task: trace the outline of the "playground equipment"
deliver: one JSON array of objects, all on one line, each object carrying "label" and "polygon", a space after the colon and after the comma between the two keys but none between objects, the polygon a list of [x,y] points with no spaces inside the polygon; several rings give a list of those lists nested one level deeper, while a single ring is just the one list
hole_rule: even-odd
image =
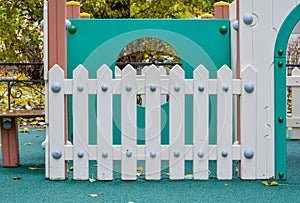
[{"label": "playground equipment", "polygon": [[[185,160],[193,160],[193,179],[209,179],[209,160],[217,160],[217,179],[232,179],[233,160],[239,160],[239,178],[244,179],[286,178],[286,91],[285,50],[290,33],[300,18],[298,14],[300,9],[299,1],[260,1],[256,0],[244,1],[236,1],[229,5],[220,4],[222,12],[228,8],[230,20],[209,19],[201,20],[166,20],[165,27],[160,27],[161,20],[151,20],[147,21],[137,20],[82,20],[70,19],[71,25],[69,29],[67,45],[65,37],[59,38],[51,32],[65,34],[65,1],[53,0],[45,3],[45,31],[49,30],[47,39],[49,57],[45,59],[50,70],[45,70],[48,81],[48,107],[46,117],[48,121],[46,148],[46,177],[52,179],[66,179],[66,160],[74,160],[74,179],[89,179],[89,160],[97,160],[97,179],[102,180],[113,180],[113,160],[121,160],[121,173],[124,180],[136,179],[137,160],[145,160],[145,179],[161,179],[161,160],[168,160],[170,179],[183,179],[185,171]],[[136,76],[135,70],[129,66],[122,70],[121,79],[114,78],[112,71],[116,57],[107,53],[119,53],[124,46],[138,37],[154,37],[165,41],[173,46],[186,61],[182,69],[176,65],[170,72],[170,76],[161,77],[156,67],[152,66],[146,71],[145,76]],[[145,143],[138,144],[137,121],[138,116],[135,98],[135,94],[145,94],[146,101],[145,112]],[[169,108],[168,143],[162,144],[162,115],[160,99],[161,94],[170,94]],[[206,28],[210,30],[209,37],[199,35],[194,38],[171,28],[180,23],[189,24],[194,30]],[[230,44],[230,49],[213,50],[218,55],[210,54],[209,48],[213,45],[199,42],[201,39],[225,42],[224,48]],[[113,118],[116,113],[120,113],[120,137],[116,145],[113,141],[115,135]],[[72,111],[68,124],[73,124],[73,145],[66,145],[68,132],[66,119]],[[187,45],[180,47],[177,42],[192,42],[197,45],[200,51],[191,53],[185,51],[191,48]],[[211,128],[216,128],[216,142],[212,144],[208,141],[213,135]],[[121,108],[120,112],[114,112],[115,106],[114,101],[118,101]],[[72,103],[68,104],[66,95],[72,95]],[[215,106],[211,95],[217,95]],[[237,95],[236,106],[234,102],[233,95]],[[118,30],[109,28],[108,26],[117,26]],[[215,110],[216,114],[210,113],[210,109]],[[190,122],[192,127],[186,130]],[[120,50],[115,51],[117,44]],[[56,53],[54,58],[50,53]],[[120,95],[118,100],[114,95]],[[189,109],[184,103],[189,103]]]}]

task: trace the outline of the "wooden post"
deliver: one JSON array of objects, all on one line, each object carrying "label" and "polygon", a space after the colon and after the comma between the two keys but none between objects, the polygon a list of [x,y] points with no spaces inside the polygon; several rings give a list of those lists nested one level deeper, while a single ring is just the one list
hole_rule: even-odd
[{"label": "wooden post", "polygon": [[[17,117],[7,118],[2,118],[0,119],[1,131],[2,151],[2,167],[17,167],[20,165],[19,156],[19,151],[18,136],[18,132]],[[11,128],[9,129],[5,129],[3,125],[4,123],[4,119],[11,119]]]},{"label": "wooden post", "polygon": [[67,18],[80,18],[80,3],[78,2],[72,1],[70,1],[66,3],[67,9]]},{"label": "wooden post", "polygon": [[230,4],[226,2],[221,1],[214,4],[214,12],[215,18],[220,18],[229,19],[229,6]]}]

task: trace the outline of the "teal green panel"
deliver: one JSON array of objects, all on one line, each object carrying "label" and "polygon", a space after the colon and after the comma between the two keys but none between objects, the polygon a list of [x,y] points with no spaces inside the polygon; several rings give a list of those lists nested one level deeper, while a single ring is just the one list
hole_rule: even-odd
[{"label": "teal green panel", "polygon": [[137,144],[142,145],[146,144],[145,143],[145,108],[143,106],[137,105]]},{"label": "teal green panel", "polygon": [[168,117],[169,113],[169,102],[166,103],[161,106],[161,126],[162,130],[161,143],[163,145],[168,145],[169,143],[169,115]]},{"label": "teal green panel", "polygon": [[72,25],[76,26],[77,32],[72,35],[68,33],[68,77],[71,77],[71,72],[78,64],[82,64],[91,71],[89,73],[91,78],[95,78],[97,69],[103,64],[107,64],[113,69],[116,60],[120,52],[125,46],[133,41],[143,37],[160,39],[171,45],[177,52],[181,58],[186,74],[186,78],[192,78],[192,73],[195,67],[202,64],[211,70],[211,77],[216,78],[216,71],[224,64],[230,65],[230,53],[229,32],[224,35],[219,32],[219,28],[224,25],[229,28],[229,21],[220,19],[212,20],[159,20],[125,19],[121,20],[103,19],[84,20],[80,19],[71,19]]},{"label": "teal green panel", "polygon": [[[275,136],[275,176],[278,180],[278,178],[286,179],[286,117],[286,64],[285,66],[286,58],[286,49],[290,35],[295,26],[300,19],[300,4],[298,4],[290,13],[285,20],[282,25],[278,33],[275,45],[274,56],[274,64],[275,72],[274,70],[275,99]],[[283,173],[283,177],[279,177],[279,173]],[[280,62],[282,66],[280,68],[279,63]],[[282,117],[283,121],[281,119]]]},{"label": "teal green panel", "polygon": [[[287,178],[286,177],[286,73],[285,58],[276,58],[274,62],[275,62],[274,69],[275,67],[275,74],[274,78],[275,82],[275,118],[275,170],[276,179],[280,177],[278,175],[281,171],[284,175],[283,179]],[[285,64],[281,67],[278,67],[278,62],[282,62]]]},{"label": "teal green panel", "polygon": [[120,145],[121,143],[121,109],[121,96],[119,95],[113,95],[113,144],[116,145]]},{"label": "teal green panel", "polygon": [[[210,71],[210,78],[216,78],[218,68],[225,64],[230,66],[230,48],[229,21],[220,19],[208,20],[186,20],[172,19],[174,20],[142,19],[94,19],[90,20],[76,19],[71,19],[72,25],[77,27],[77,32],[74,34],[67,33],[67,58],[68,70],[67,74],[68,78],[72,78],[72,70],[78,66],[78,64],[83,64],[89,71],[89,78],[96,78],[96,71],[101,65],[106,64],[113,70],[117,58],[122,49],[127,45],[133,41],[142,38],[157,38],[166,42],[171,45],[180,56],[185,72],[185,78],[192,78],[194,69],[201,63]],[[120,108],[119,101],[115,100],[113,109],[114,117],[114,136],[113,140],[116,145],[121,142],[120,127]],[[186,109],[188,116],[186,120],[186,143],[192,143],[192,130],[193,126],[191,120],[193,113],[191,100],[187,99]],[[210,101],[213,107],[210,107],[210,143],[215,143],[216,123],[216,115],[214,111],[216,104],[216,100],[210,96]],[[138,115],[138,137],[140,144],[144,138],[144,131],[142,127],[144,124],[140,118],[144,117],[144,111],[138,107]],[[169,132],[168,129],[169,122],[168,113],[165,122],[162,118],[162,144],[168,143]],[[91,136],[96,135],[96,113],[90,113],[89,122],[89,129]],[[96,104],[94,99],[90,99],[89,107],[90,111],[94,111]],[[224,34],[219,33],[219,28],[224,25],[228,27],[228,32]],[[69,124],[70,134],[72,131],[72,116],[70,113],[69,120]],[[162,105],[162,113],[168,112],[168,105]],[[91,138],[90,142],[94,143],[97,138]]]}]

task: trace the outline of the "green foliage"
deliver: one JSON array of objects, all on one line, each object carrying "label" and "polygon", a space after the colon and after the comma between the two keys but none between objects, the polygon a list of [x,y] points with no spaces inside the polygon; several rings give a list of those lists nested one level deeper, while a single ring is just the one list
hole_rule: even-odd
[{"label": "green foliage", "polygon": [[[131,0],[130,3],[131,6],[130,11],[130,16],[133,18],[190,18],[199,17],[203,13],[213,13],[214,8],[214,4],[220,0],[162,0],[164,1],[158,0]],[[234,0],[229,0],[227,2],[231,2]]]},{"label": "green foliage", "polygon": [[42,44],[41,31],[38,21],[42,20],[43,10],[43,5],[41,1],[30,0],[24,1],[15,1],[0,1],[0,11],[1,15],[0,22],[1,29],[0,30],[0,36],[1,42],[0,51],[0,60],[3,61],[8,58],[13,59],[16,61],[22,61],[30,59],[36,59],[30,61],[41,61],[42,57],[40,54],[37,54],[42,47],[40,45]]},{"label": "green foliage", "polygon": [[82,3],[81,4],[81,10],[87,13],[91,14],[92,19],[93,18],[130,18],[130,4],[129,0],[79,0],[78,2]]},{"label": "green foliage", "polygon": [[[43,51],[42,30],[39,26],[39,21],[41,21],[43,16],[43,1],[29,0],[24,1],[14,0],[9,0],[5,1],[1,0],[0,3],[0,62],[10,62],[15,61],[19,62],[26,61],[34,62],[38,61],[42,61],[43,57]],[[41,67],[37,67],[37,70],[31,71],[33,73],[32,78],[40,78],[42,74]]]}]

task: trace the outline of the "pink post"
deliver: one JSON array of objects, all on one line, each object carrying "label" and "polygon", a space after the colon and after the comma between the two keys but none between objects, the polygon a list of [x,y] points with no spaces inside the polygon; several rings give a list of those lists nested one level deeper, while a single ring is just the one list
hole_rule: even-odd
[{"label": "pink post", "polygon": [[80,18],[80,3],[78,2],[72,1],[70,1],[66,3],[67,9],[67,18]]},{"label": "pink post", "polygon": [[20,165],[19,156],[18,134],[18,132],[17,117],[12,117],[11,120],[11,126],[13,126],[9,129],[5,129],[3,126],[4,117],[0,119],[1,130],[2,150],[2,167],[17,167]]},{"label": "pink post", "polygon": [[215,18],[220,18],[229,19],[229,6],[230,4],[226,2],[221,1],[214,4],[214,12]]}]

